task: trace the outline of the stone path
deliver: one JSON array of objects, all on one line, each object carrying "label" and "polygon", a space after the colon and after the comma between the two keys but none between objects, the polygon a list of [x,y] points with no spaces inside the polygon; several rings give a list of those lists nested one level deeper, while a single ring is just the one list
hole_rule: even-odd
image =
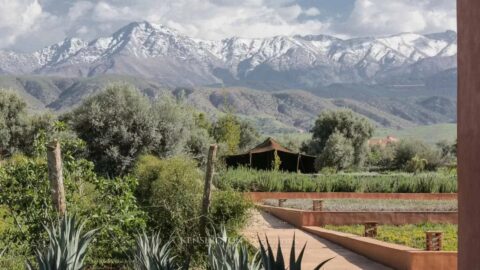
[{"label": "stone path", "polygon": [[296,251],[297,257],[300,252],[304,244],[307,243],[302,264],[302,268],[307,270],[312,269],[321,262],[330,258],[335,257],[321,269],[330,270],[361,269],[376,270],[391,269],[387,267],[366,258],[329,241],[310,234],[296,228],[264,212],[254,211],[250,220],[246,227],[241,233],[250,243],[259,248],[257,237],[257,233],[263,240],[267,236],[275,253],[278,241],[280,241],[285,260],[288,265],[289,253],[291,248],[293,236],[295,233],[296,241]]}]

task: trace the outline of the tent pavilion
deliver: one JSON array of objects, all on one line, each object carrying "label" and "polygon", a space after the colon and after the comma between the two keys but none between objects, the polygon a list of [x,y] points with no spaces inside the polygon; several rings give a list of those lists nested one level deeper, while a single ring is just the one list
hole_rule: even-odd
[{"label": "tent pavilion", "polygon": [[280,158],[281,162],[279,169],[283,171],[307,173],[316,173],[315,166],[315,157],[294,152],[287,148],[282,146],[272,138],[269,138],[262,143],[258,145],[246,153],[237,155],[231,155],[226,157],[226,161],[227,167],[248,167],[260,170],[272,170],[272,169],[276,154]]}]

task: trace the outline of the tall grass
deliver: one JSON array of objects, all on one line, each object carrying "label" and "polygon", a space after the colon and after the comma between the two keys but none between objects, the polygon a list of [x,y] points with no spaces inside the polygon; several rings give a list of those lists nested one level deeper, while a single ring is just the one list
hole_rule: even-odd
[{"label": "tall grass", "polygon": [[219,173],[214,180],[217,187],[221,189],[227,189],[232,188],[239,191],[278,192],[356,192],[379,193],[452,193],[457,192],[457,177],[453,174],[434,172],[423,173],[419,174],[399,173],[376,174],[368,173],[349,173],[329,174],[309,175],[276,171],[259,171],[246,168],[239,168],[224,171]]}]

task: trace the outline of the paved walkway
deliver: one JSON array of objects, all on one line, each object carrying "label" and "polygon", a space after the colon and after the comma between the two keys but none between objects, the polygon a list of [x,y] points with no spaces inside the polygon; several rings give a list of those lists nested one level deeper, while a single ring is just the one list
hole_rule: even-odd
[{"label": "paved walkway", "polygon": [[281,244],[285,260],[288,264],[290,250],[294,233],[296,237],[296,250],[297,257],[300,252],[304,244],[307,243],[302,264],[302,268],[307,270],[312,269],[321,262],[332,257],[336,257],[326,264],[322,269],[329,270],[361,269],[378,270],[391,269],[366,258],[329,241],[310,234],[296,228],[264,212],[254,211],[248,224],[242,233],[253,246],[259,247],[257,237],[257,233],[263,240],[266,235],[275,252],[279,239]]}]

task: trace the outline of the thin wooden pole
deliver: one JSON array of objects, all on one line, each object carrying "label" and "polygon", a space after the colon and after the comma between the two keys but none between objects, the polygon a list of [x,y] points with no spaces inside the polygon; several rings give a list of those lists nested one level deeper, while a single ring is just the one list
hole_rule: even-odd
[{"label": "thin wooden pole", "polygon": [[66,210],[65,193],[64,189],[63,176],[62,166],[61,149],[58,140],[54,140],[47,145],[47,152],[48,168],[50,184],[52,200],[54,206],[58,213],[62,216],[65,214]]},{"label": "thin wooden pole", "polygon": [[207,225],[207,221],[211,199],[211,193],[212,181],[214,173],[214,164],[216,156],[217,149],[217,145],[214,144],[210,146],[208,155],[206,172],[205,179],[203,198],[202,205],[202,214],[200,222],[200,227],[202,235],[206,235]]},{"label": "thin wooden pole", "polygon": [[298,153],[297,162],[297,167],[296,165],[297,173],[301,172],[300,171],[300,168],[299,170],[300,165],[301,153]]}]

